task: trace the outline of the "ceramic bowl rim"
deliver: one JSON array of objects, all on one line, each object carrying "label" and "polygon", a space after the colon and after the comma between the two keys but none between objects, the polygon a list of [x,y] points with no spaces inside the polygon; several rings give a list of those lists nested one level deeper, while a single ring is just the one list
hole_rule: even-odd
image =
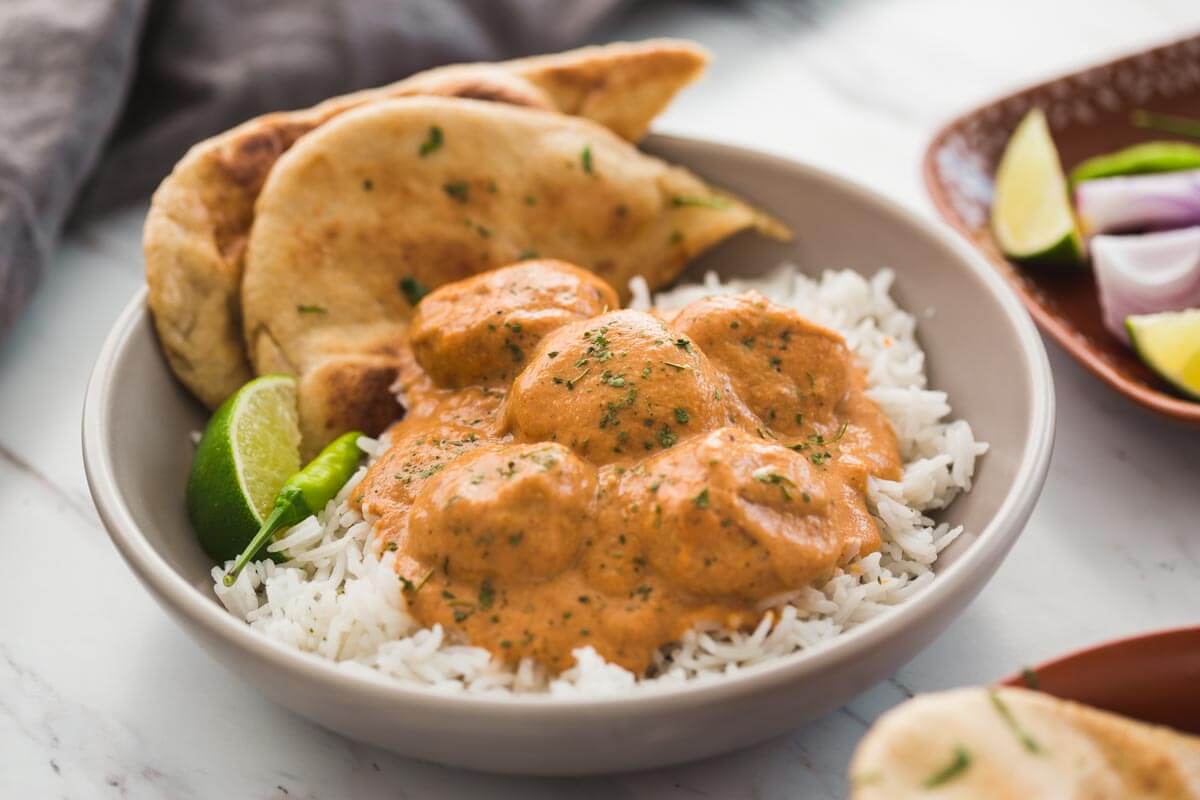
[{"label": "ceramic bowl rim", "polygon": [[860,184],[806,164],[764,152],[699,138],[659,135],[650,136],[647,145],[672,145],[705,149],[717,157],[759,161],[776,171],[790,172],[829,187],[898,220],[941,245],[958,258],[958,266],[973,273],[1000,308],[1016,335],[1032,398],[1029,429],[1015,477],[995,514],[960,558],[942,570],[927,588],[893,609],[818,646],[712,680],[648,687],[611,697],[561,697],[545,695],[492,696],[441,692],[338,666],[335,662],[298,650],[257,633],[202,593],[171,567],[140,530],[117,487],[111,454],[103,445],[110,438],[107,419],[117,367],[126,355],[128,344],[147,322],[146,289],[142,288],[123,310],[105,341],[89,379],[82,417],[83,458],[89,487],[100,516],[112,540],[131,569],[160,602],[201,629],[279,671],[314,682],[336,684],[340,690],[373,693],[375,701],[423,707],[428,710],[530,715],[552,718],[562,715],[618,716],[727,700],[790,684],[880,645],[898,632],[918,627],[920,620],[960,593],[985,565],[1002,556],[1020,534],[1045,482],[1054,438],[1054,389],[1047,355],[1031,319],[1009,286],[979,254],[940,222],[928,220]]}]

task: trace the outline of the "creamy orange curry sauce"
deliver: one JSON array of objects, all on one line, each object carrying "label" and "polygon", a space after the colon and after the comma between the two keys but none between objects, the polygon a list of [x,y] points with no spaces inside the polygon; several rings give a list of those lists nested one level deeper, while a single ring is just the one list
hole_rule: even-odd
[{"label": "creamy orange curry sauce", "polygon": [[829,577],[838,565],[880,548],[880,534],[864,503],[868,475],[896,479],[902,470],[895,437],[881,410],[864,394],[864,378],[841,337],[754,293],[708,298],[671,314],[618,310],[617,294],[593,274],[559,261],[530,261],[443,287],[423,298],[412,322],[399,386],[408,412],[391,430],[391,448],[373,464],[354,496],[365,512],[376,515],[379,546],[394,552],[412,614],[425,625],[439,624],[510,663],[532,656],[554,673],[573,665],[572,649],[591,644],[604,658],[642,674],[659,648],[702,622],[739,629],[757,624],[765,599]]}]

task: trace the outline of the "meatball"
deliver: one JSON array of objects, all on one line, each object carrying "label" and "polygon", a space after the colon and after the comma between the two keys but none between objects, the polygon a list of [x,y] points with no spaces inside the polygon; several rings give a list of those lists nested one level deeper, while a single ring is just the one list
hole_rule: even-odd
[{"label": "meatball", "polygon": [[506,404],[506,423],[519,441],[559,441],[597,465],[642,457],[651,452],[669,447],[692,434],[713,430],[730,423],[732,413],[723,377],[716,373],[703,352],[687,338],[671,332],[662,321],[646,313],[622,310],[561,327],[545,338],[526,369],[515,379]]},{"label": "meatball", "polygon": [[408,335],[418,362],[439,386],[452,388],[511,380],[525,365],[527,357],[546,334],[568,322],[589,317],[618,306],[618,297],[611,287],[593,274],[565,262],[550,260],[528,261],[445,285],[426,296],[417,307]]},{"label": "meatball", "polygon": [[429,565],[441,565],[448,556],[453,561],[449,568],[457,579],[480,580],[496,578],[499,586],[531,583],[557,575],[575,562],[594,515],[596,478],[594,469],[559,444],[546,443],[530,445],[490,446],[460,458],[422,487],[410,511],[408,554]]},{"label": "meatball", "polygon": [[794,589],[831,573],[843,552],[842,536],[831,520],[831,505],[824,479],[802,456],[778,444],[736,428],[725,428],[698,438],[654,458],[625,474],[621,492],[624,507],[630,509],[628,525],[638,532],[650,567],[667,581],[696,596],[711,599],[738,599],[754,602],[780,591]]},{"label": "meatball", "polygon": [[478,427],[447,422],[409,426],[403,423],[394,429],[392,445],[372,465],[351,496],[352,502],[358,504],[363,512],[383,518],[389,531],[393,526],[389,523],[406,513],[423,483],[462,455],[487,443],[485,432]]},{"label": "meatball", "polygon": [[852,365],[850,353],[840,334],[808,321],[793,310],[771,303],[754,291],[743,294],[715,296],[691,303],[679,312],[671,323],[673,330],[692,338],[718,369],[726,372],[739,398],[774,431],[787,435],[815,429],[829,436],[837,426],[836,414],[848,393]]}]

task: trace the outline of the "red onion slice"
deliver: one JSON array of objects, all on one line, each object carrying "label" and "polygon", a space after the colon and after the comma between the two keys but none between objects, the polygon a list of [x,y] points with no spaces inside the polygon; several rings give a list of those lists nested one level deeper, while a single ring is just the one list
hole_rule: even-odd
[{"label": "red onion slice", "polygon": [[1085,181],[1075,186],[1076,213],[1086,234],[1092,234],[1146,230],[1160,230],[1200,224],[1200,169],[1180,172],[1116,177]]},{"label": "red onion slice", "polygon": [[1122,341],[1128,342],[1124,321],[1129,315],[1181,310],[1200,307],[1200,226],[1180,230],[1129,236],[1097,236],[1091,240],[1092,265],[1096,275],[1105,326]]}]

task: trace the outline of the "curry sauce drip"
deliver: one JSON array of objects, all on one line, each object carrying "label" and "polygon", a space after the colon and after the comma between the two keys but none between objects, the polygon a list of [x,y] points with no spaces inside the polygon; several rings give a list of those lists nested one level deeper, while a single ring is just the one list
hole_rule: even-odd
[{"label": "curry sauce drip", "polygon": [[880,532],[865,503],[868,477],[899,478],[901,465],[895,436],[879,407],[864,394],[865,380],[841,337],[754,293],[709,298],[662,317],[629,310],[606,311],[607,295],[586,272],[555,262],[527,262],[439,289],[422,300],[399,380],[408,415],[391,429],[391,447],[372,466],[353,497],[363,510],[379,517],[375,539],[394,555],[411,612],[423,624],[441,626],[510,663],[532,656],[554,673],[572,666],[574,648],[590,645],[608,660],[642,674],[660,648],[701,623],[741,629],[758,623],[763,601],[829,577],[839,565],[880,548]]}]

